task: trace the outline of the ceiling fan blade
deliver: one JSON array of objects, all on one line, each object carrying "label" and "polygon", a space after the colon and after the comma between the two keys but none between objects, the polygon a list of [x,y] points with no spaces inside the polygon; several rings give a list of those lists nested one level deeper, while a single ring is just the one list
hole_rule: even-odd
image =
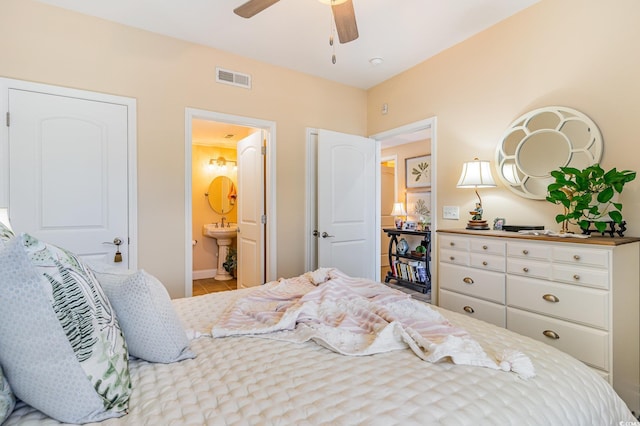
[{"label": "ceiling fan blade", "polygon": [[346,2],[336,5],[332,5],[332,9],[339,40],[342,44],[347,43],[356,39],[359,37],[352,0],[347,0]]},{"label": "ceiling fan blade", "polygon": [[250,0],[245,3],[235,9],[234,8],[234,13],[244,18],[250,18],[267,8],[278,2],[280,0]]}]

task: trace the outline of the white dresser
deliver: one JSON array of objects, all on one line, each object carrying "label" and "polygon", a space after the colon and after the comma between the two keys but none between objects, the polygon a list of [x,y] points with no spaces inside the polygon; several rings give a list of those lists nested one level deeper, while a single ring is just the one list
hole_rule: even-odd
[{"label": "white dresser", "polygon": [[522,236],[517,233],[501,231],[438,230],[439,262],[438,274],[439,306],[498,325],[546,343],[568,353],[592,367],[611,383],[630,408],[637,414],[640,410],[640,238],[628,238],[592,237],[587,239],[538,236]]}]

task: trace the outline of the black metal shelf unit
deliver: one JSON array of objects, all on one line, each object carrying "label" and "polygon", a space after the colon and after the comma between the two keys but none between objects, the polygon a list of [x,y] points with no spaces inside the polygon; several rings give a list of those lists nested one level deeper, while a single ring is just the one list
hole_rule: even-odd
[{"label": "black metal shelf unit", "polygon": [[[431,289],[431,276],[429,264],[431,249],[431,230],[421,231],[404,230],[393,228],[384,228],[383,231],[390,237],[389,246],[389,260],[390,270],[385,278],[386,284],[393,280],[398,285],[408,287],[426,294]],[[417,253],[412,254],[411,249],[405,253],[398,253],[397,247],[400,235],[415,236],[423,237],[420,244],[427,250],[423,254]]]}]

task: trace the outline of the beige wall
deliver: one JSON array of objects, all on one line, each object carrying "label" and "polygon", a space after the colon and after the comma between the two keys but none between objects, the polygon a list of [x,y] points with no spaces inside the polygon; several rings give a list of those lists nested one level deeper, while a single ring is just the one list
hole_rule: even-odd
[{"label": "beige wall", "polygon": [[[362,135],[366,135],[366,92],[212,49],[70,12],[30,0],[2,0],[0,19],[0,53],[0,76],[137,98],[138,135],[138,160],[139,266],[158,276],[164,282],[173,298],[184,295],[185,190],[184,125],[185,108],[189,107],[273,121],[277,127],[277,199],[278,253],[277,276],[292,276],[304,272],[304,248],[302,235],[304,220],[304,181],[305,127],[315,127]],[[253,88],[249,90],[215,83],[215,66],[253,75]]]},{"label": "beige wall", "polygon": [[[640,169],[640,146],[637,142],[640,92],[640,55],[637,50],[640,40],[640,3],[636,0],[617,0],[610,2],[595,0],[543,0],[537,4],[468,40],[369,90],[368,109],[368,133],[373,134],[437,115],[437,140],[438,206],[460,205],[460,221],[441,221],[441,206],[438,212],[439,228],[464,227],[469,217],[465,214],[476,200],[472,190],[455,189],[462,163],[477,157],[493,161],[496,147],[507,127],[520,115],[535,108],[551,105],[567,106],[582,111],[597,123],[603,135],[605,147],[602,162],[603,168]],[[542,224],[551,229],[559,229],[553,218],[562,210],[549,202],[524,199],[514,194],[499,183],[498,188],[481,190],[486,218],[503,217],[511,224]],[[640,236],[640,178],[627,186],[620,201],[624,204],[623,215],[629,223],[627,235]],[[389,103],[389,113],[383,116],[379,113],[382,103]]]}]

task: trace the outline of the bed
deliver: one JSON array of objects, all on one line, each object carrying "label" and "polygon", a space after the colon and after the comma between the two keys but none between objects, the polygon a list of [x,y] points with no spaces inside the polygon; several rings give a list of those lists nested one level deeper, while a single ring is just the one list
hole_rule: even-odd
[{"label": "bed", "polygon": [[[212,326],[239,302],[277,283],[270,283],[264,286],[174,300],[170,302],[189,337],[189,348],[196,356],[171,363],[154,363],[132,358],[129,363],[132,386],[128,414],[100,422],[105,425],[408,425],[450,424],[455,425],[561,425],[615,425],[635,421],[634,417],[607,382],[582,363],[547,345],[480,321],[434,307],[455,326],[462,328],[484,348],[494,353],[512,348],[526,355],[535,370],[535,377],[524,378],[514,372],[468,365],[457,365],[446,359],[436,362],[423,361],[410,349],[395,350],[367,356],[345,356],[313,341],[299,343],[262,336],[211,337]],[[2,426],[27,425],[57,425],[61,423],[19,401],[13,412]]]}]

